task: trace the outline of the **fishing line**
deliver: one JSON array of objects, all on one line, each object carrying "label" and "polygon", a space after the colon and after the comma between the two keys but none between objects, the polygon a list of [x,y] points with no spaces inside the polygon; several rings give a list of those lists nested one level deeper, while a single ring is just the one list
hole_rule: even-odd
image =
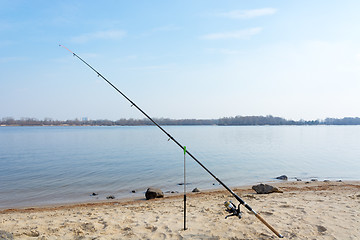
[{"label": "fishing line", "polygon": [[[182,145],[166,131],[147,114],[130,99],[100,73],[78,55],[73,52],[64,46],[62,45],[58,45],[71,53],[96,73],[98,77],[100,77],[116,90],[120,94],[127,100],[131,103],[131,106],[135,107],[165,134],[168,136],[168,141],[172,140],[176,144],[183,150],[186,148]],[[278,232],[268,223],[254,210],[243,200],[234,192],[218,178],[208,169],[194,156],[190,152],[186,150],[185,153],[187,154],[203,168],[207,172],[221,185],[228,191],[230,192],[233,197],[239,201],[239,205],[237,211],[240,212],[240,205],[244,205],[246,209],[248,209],[252,213],[265,225],[275,234],[280,238],[284,237]],[[184,227],[186,227],[185,225],[184,223]],[[185,201],[185,194],[184,199]]]}]

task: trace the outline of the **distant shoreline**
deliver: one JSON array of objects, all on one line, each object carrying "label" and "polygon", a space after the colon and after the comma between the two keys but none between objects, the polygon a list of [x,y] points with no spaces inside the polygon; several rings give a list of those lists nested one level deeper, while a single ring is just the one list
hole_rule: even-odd
[{"label": "distant shoreline", "polygon": [[[158,125],[165,126],[210,126],[229,127],[233,126],[244,127],[249,127],[254,126],[252,127],[261,126],[275,126],[273,127],[280,126],[359,126],[360,124],[316,124],[318,125],[310,124],[305,124],[299,125],[295,124],[291,125],[273,125],[268,124],[256,125],[195,125],[197,124],[192,125],[190,124],[184,125],[166,124],[168,125],[160,124]],[[141,127],[139,126],[149,127],[156,126],[154,125],[84,125],[80,124],[82,125],[0,125],[0,127]]]},{"label": "distant shoreline", "polygon": [[[227,117],[216,119],[180,119],[158,118],[153,118],[159,125],[170,126],[209,126],[213,125],[220,126],[264,126],[268,125],[272,126],[295,125],[293,126],[312,125],[360,125],[360,117],[331,118],[327,118],[323,120],[298,120],[300,121],[289,120],[279,117],[274,117],[270,115],[266,116],[243,116]],[[114,120],[89,120],[86,118],[82,120],[77,119],[73,120],[56,120],[48,119],[40,120],[33,118],[28,118],[16,119],[9,117],[7,118],[3,118],[0,122],[0,126],[4,127],[5,126],[151,126],[154,124],[148,119],[121,119],[113,121]]]}]

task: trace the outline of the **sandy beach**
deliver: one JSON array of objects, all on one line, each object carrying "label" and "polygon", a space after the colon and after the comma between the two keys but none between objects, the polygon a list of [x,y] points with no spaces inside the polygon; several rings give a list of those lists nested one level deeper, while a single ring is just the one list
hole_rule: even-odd
[{"label": "sandy beach", "polygon": [[[188,194],[187,209],[187,230],[183,231],[183,195],[166,195],[163,199],[128,201],[122,200],[46,207],[0,210],[0,239],[278,239],[273,233],[252,214],[242,207],[243,215],[242,220],[235,217],[224,219],[227,214],[223,203],[229,200],[236,201],[229,193],[223,190],[216,191],[195,193]],[[250,186],[233,189],[236,193],[287,239],[360,239],[360,182],[302,182],[287,182],[270,184],[279,188],[284,193],[256,194]]]}]

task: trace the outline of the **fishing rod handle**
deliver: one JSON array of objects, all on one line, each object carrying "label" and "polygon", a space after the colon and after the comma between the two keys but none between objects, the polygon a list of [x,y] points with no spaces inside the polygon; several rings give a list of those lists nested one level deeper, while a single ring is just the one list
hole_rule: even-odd
[{"label": "fishing rod handle", "polygon": [[257,213],[254,211],[256,217],[264,224],[276,235],[280,238],[281,238],[285,237],[278,232],[268,223]]}]

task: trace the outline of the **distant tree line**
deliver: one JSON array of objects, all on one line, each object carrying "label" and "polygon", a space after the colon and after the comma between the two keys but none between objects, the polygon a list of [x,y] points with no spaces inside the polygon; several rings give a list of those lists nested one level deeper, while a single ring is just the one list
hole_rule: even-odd
[{"label": "distant tree line", "polygon": [[[178,119],[160,118],[154,119],[159,125],[208,125],[231,126],[247,126],[270,125],[360,125],[360,118],[356,117],[355,118],[347,117],[341,119],[333,118],[327,118],[324,120],[312,120],[308,121],[302,120],[297,121],[289,120],[279,117],[274,117],[270,115],[266,116],[243,116],[227,117],[216,119]],[[109,120],[81,120],[77,119],[73,120],[67,120],[63,121],[46,118],[44,120],[40,120],[33,118],[27,118],[15,119],[11,117],[1,118],[0,125],[5,126],[139,126],[154,125],[149,119],[125,119],[123,118],[115,121]]]},{"label": "distant tree line", "polygon": [[227,125],[232,126],[236,126],[267,125],[360,125],[360,118],[356,117],[354,118],[350,117],[346,117],[341,119],[333,118],[327,118],[324,120],[298,120],[300,121],[289,120],[279,117],[274,117],[270,115],[266,116],[240,116],[225,118],[219,118],[217,125],[225,126]]},{"label": "distant tree line", "polygon": [[[33,118],[27,118],[15,119],[11,117],[7,117],[0,120],[0,125],[7,126],[135,126],[154,125],[149,119],[121,119],[113,121],[105,119],[95,120],[80,120],[78,119],[61,121],[59,120],[53,120],[49,118],[45,118],[44,120],[40,120]],[[153,119],[160,125],[213,125],[217,124],[218,120],[198,119],[178,119],[161,118],[155,119],[157,118]]]},{"label": "distant tree line", "polygon": [[[325,123],[318,120],[305,121],[305,120],[296,121],[292,120],[287,120],[283,118],[279,117],[274,117],[270,115],[266,116],[240,116],[224,118],[220,118],[217,125],[221,125],[223,126],[228,125],[233,126],[244,125],[242,126],[261,125],[314,125],[325,124]],[[360,120],[359,123],[360,125]]]}]

